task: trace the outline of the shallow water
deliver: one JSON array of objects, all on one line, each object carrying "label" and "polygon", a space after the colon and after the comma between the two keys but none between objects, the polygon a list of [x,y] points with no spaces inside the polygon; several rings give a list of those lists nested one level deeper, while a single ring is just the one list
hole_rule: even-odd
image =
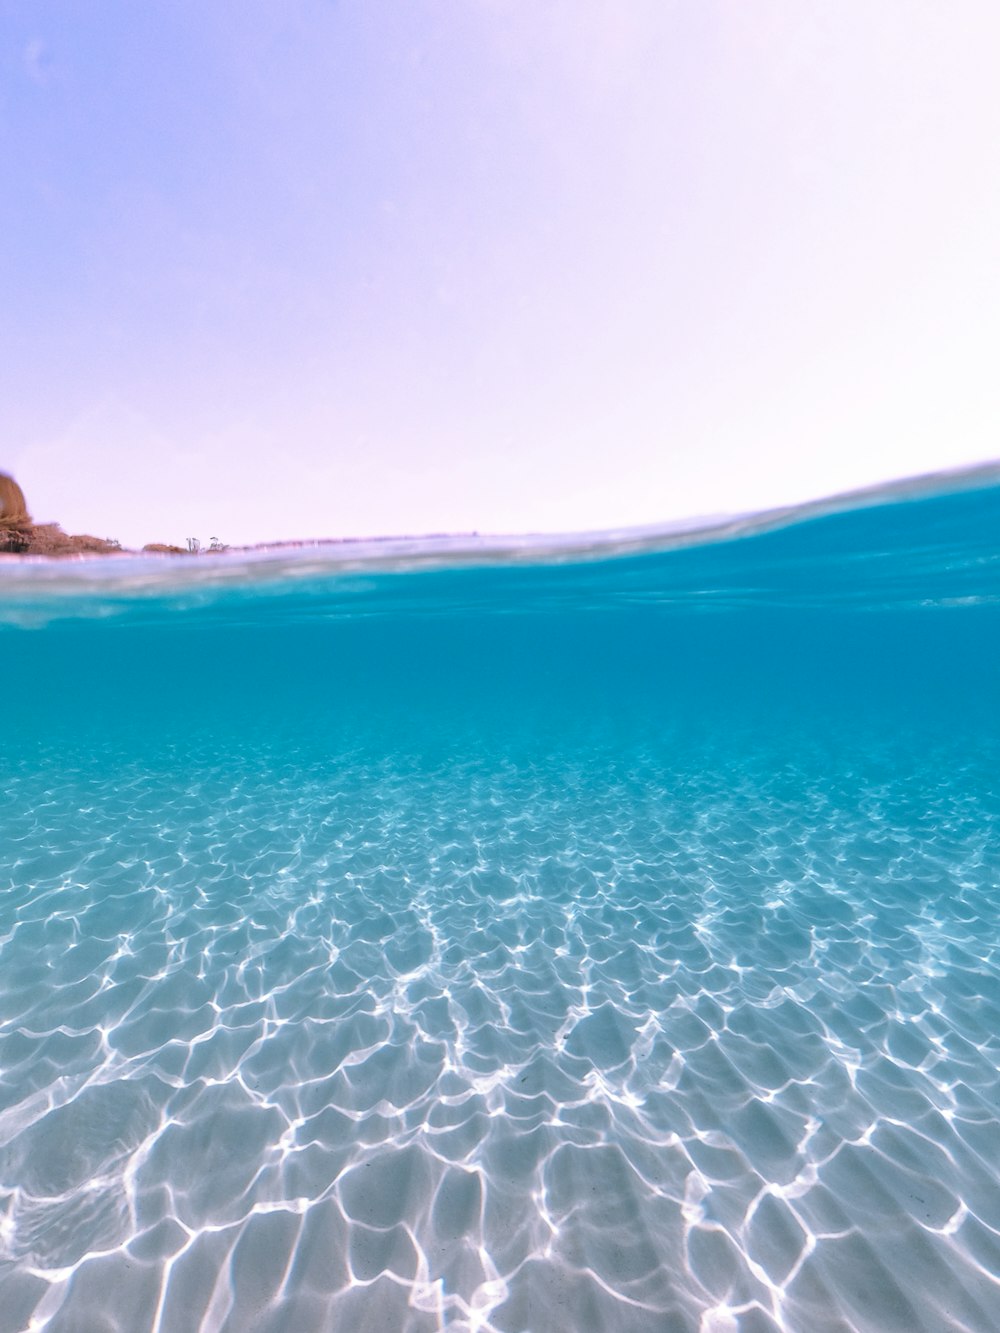
[{"label": "shallow water", "polygon": [[724,540],[527,550],[304,552],[256,561],[5,566],[0,663],[5,690],[0,857],[0,1330],[503,1330],[714,1330],[994,1330],[1000,1310],[1000,486],[982,485],[822,514]]}]

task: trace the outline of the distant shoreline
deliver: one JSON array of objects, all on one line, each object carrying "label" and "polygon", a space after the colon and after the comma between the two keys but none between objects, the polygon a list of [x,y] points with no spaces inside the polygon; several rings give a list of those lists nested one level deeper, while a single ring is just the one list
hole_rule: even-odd
[{"label": "distant shoreline", "polygon": [[367,537],[343,537],[287,539],[243,545],[215,544],[183,547],[168,543],[148,543],[140,548],[127,548],[113,538],[101,538],[88,534],[67,534],[56,524],[40,524],[0,532],[0,556],[27,557],[62,557],[103,555],[116,556],[164,555],[197,558],[311,547],[341,546],[383,541],[407,541],[445,539],[479,539],[481,534],[474,531]]},{"label": "distant shoreline", "polygon": [[66,534],[58,524],[0,523],[0,558],[160,555],[190,559],[224,555],[241,555],[307,548],[349,547],[394,543],[471,542],[478,548],[533,548],[538,544],[564,552],[590,546],[596,538],[615,543],[621,548],[644,548],[651,539],[667,539],[671,545],[743,536],[848,510],[929,497],[935,494],[1000,485],[1000,459],[934,473],[916,475],[838,493],[823,498],[742,513],[707,515],[667,524],[580,532],[553,532],[485,533],[473,530],[431,533],[287,539],[232,546],[213,539],[207,547],[192,538],[186,547],[168,543],[149,542],[140,548],[125,548],[118,540],[85,534]]}]

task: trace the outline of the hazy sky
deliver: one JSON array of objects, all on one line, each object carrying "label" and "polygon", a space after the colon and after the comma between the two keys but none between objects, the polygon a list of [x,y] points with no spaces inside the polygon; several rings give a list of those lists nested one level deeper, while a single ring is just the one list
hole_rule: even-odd
[{"label": "hazy sky", "polygon": [[1000,92],[1000,7],[995,0],[683,0],[0,0],[0,465],[21,480],[36,518],[132,542],[217,536],[226,541],[390,532],[587,529],[746,509],[1000,455]]}]

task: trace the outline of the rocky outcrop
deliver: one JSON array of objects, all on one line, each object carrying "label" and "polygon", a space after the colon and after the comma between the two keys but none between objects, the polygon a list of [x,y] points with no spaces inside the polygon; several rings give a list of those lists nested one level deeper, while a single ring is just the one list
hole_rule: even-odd
[{"label": "rocky outcrop", "polygon": [[34,524],[31,518],[22,489],[10,475],[0,472],[0,553],[44,555],[103,554],[122,550],[118,542],[85,534],[73,535],[65,533],[58,524]]},{"label": "rocky outcrop", "polygon": [[23,492],[17,482],[8,474],[0,472],[0,527],[7,528],[30,526],[31,522]]},{"label": "rocky outcrop", "polygon": [[41,524],[5,534],[0,531],[0,549],[4,549],[2,543],[3,535],[8,537],[7,550],[20,554],[43,555],[106,554],[122,550],[120,544],[115,541],[86,534],[66,534],[58,524]]},{"label": "rocky outcrop", "polygon": [[[123,548],[117,540],[85,534],[68,534],[56,523],[35,524],[28,510],[23,491],[10,474],[0,472],[0,556],[5,554],[51,556],[98,555],[123,553]],[[208,547],[202,548],[196,539],[188,539],[187,549],[168,543],[149,543],[142,547],[142,553],[166,555],[220,555],[229,550],[228,546],[213,537]]]}]

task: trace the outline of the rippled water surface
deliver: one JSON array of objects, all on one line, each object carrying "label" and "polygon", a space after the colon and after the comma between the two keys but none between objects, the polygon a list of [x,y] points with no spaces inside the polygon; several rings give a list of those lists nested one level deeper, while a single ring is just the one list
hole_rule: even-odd
[{"label": "rippled water surface", "polygon": [[650,542],[602,559],[600,549],[451,558],[290,555],[276,565],[142,562],[2,568],[4,713],[0,821],[0,1330],[166,1331],[706,1331],[995,1330],[1000,1314],[1000,488],[980,486],[876,504],[707,543]]}]

